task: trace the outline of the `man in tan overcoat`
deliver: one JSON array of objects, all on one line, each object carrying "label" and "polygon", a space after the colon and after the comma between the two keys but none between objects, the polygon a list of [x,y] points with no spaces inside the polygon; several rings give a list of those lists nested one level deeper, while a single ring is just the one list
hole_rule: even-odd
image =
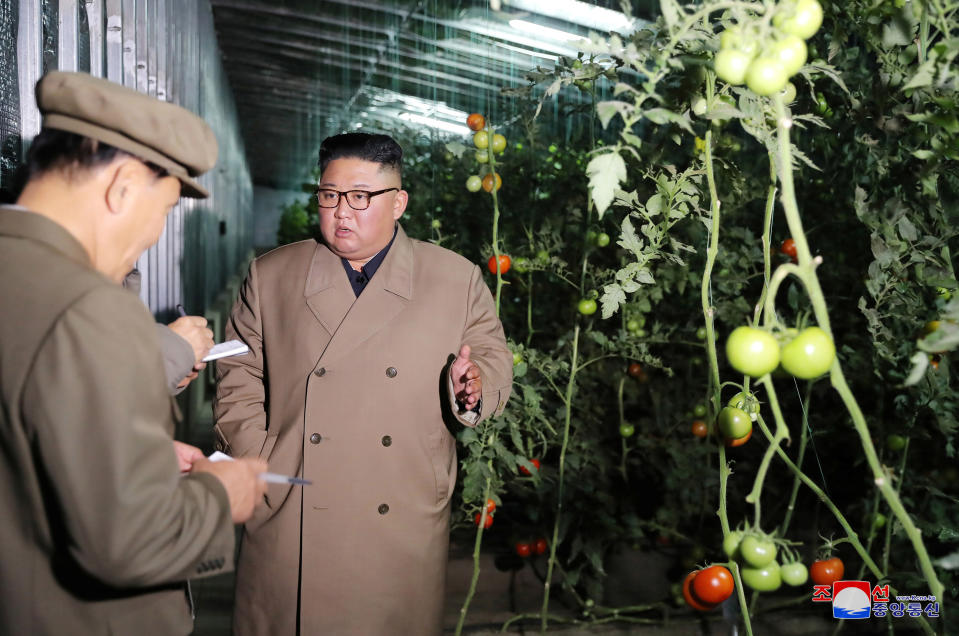
[{"label": "man in tan overcoat", "polygon": [[247,520],[265,489],[257,475],[267,468],[262,461],[210,463],[198,449],[173,442],[170,402],[152,315],[120,282],[143,250],[158,240],[167,215],[184,190],[187,196],[206,196],[192,177],[214,166],[217,144],[207,124],[187,111],[86,74],[53,72],[37,84],[37,103],[44,116],[43,128],[30,147],[27,182],[15,206],[0,206],[0,562],[0,634],[23,636],[186,635],[194,629],[184,581],[232,569],[235,524]]},{"label": "man in tan overcoat", "polygon": [[233,633],[243,636],[343,635],[428,636],[441,633],[451,496],[456,477],[455,441],[448,426],[471,425],[503,409],[512,385],[512,358],[490,293],[477,266],[447,249],[408,238],[398,223],[409,197],[401,187],[401,148],[388,136],[353,133],[329,138],[321,144],[318,198],[323,243],[307,240],[279,248],[253,261],[226,331],[250,345],[251,355],[217,361],[216,431],[218,448],[234,455],[268,459],[273,469],[309,478],[314,484],[306,487],[269,486],[266,505],[246,525],[238,564]]}]

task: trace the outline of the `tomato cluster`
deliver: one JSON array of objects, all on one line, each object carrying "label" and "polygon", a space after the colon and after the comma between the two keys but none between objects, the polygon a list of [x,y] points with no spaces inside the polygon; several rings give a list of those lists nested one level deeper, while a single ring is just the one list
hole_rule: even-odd
[{"label": "tomato cluster", "polygon": [[799,586],[805,584],[809,575],[806,566],[790,554],[781,565],[777,560],[778,548],[774,539],[760,532],[743,530],[735,530],[726,535],[723,542],[723,551],[732,559],[736,559],[740,564],[740,573],[743,583],[751,589],[761,592],[770,592],[779,589],[783,583],[792,586]]},{"label": "tomato cluster", "polygon": [[516,554],[522,558],[527,558],[533,555],[542,555],[548,550],[548,543],[546,539],[541,537],[533,541],[526,542],[524,541],[519,541],[514,546]]},{"label": "tomato cluster", "polygon": [[[468,116],[467,125],[474,133],[472,139],[473,143],[476,148],[475,155],[476,161],[480,164],[489,164],[494,154],[503,154],[507,146],[507,141],[504,135],[498,133],[490,134],[485,117],[477,112]],[[482,189],[488,192],[498,191],[502,185],[501,175],[489,169],[483,168],[489,171],[484,176],[472,175],[466,180],[466,189],[471,192],[477,192]]]},{"label": "tomato cluster", "polygon": [[733,576],[726,567],[719,565],[713,565],[703,569],[691,572],[685,578],[682,589],[684,599],[689,606],[699,611],[709,611],[715,608],[731,596],[735,588]]},{"label": "tomato cluster", "polygon": [[[764,25],[759,22],[738,24],[723,31],[720,36],[720,49],[714,60],[715,71],[719,78],[733,85],[746,84],[755,94],[768,96],[785,90],[784,98],[789,99],[788,79],[797,73],[805,63],[808,55],[805,41],[817,32],[824,18],[822,8],[817,0],[785,0],[777,5],[773,19],[773,37],[761,37],[760,30]],[[794,86],[790,97],[795,98]]]},{"label": "tomato cluster", "polygon": [[754,327],[741,326],[732,331],[726,343],[726,355],[731,365],[735,370],[753,377],[760,377],[775,370],[780,364],[785,371],[800,379],[811,379],[821,376],[829,370],[835,358],[835,346],[831,337],[823,330],[817,326],[808,327],[799,332],[793,329],[788,330],[785,337],[789,340],[781,344],[771,333]]}]

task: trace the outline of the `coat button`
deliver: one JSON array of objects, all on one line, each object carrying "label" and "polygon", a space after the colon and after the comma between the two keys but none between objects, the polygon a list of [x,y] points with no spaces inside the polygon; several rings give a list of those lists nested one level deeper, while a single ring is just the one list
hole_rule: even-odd
[{"label": "coat button", "polygon": [[391,436],[387,435],[383,436],[381,441],[383,446],[387,447],[391,446],[392,442]]},{"label": "coat button", "polygon": [[313,444],[318,444],[322,441],[322,436],[318,433],[313,433],[310,437],[310,442]]},{"label": "coat button", "polygon": [[314,372],[316,376],[320,377],[324,376],[326,372],[325,368],[322,368],[318,369]]},{"label": "coat button", "polygon": [[384,503],[379,505],[378,510],[379,514],[384,515],[388,513],[389,511],[389,506]]},{"label": "coat button", "polygon": [[397,374],[397,370],[396,368],[391,366],[386,369],[386,373],[387,377],[392,378],[396,376]]}]

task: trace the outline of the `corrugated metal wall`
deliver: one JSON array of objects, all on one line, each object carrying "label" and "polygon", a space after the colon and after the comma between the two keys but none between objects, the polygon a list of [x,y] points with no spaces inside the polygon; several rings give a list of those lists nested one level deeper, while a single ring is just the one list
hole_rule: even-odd
[{"label": "corrugated metal wall", "polygon": [[[253,199],[251,178],[240,134],[234,99],[222,67],[209,0],[0,0],[0,186],[5,201],[15,195],[14,172],[41,124],[34,97],[35,82],[48,70],[76,70],[104,77],[189,109],[205,118],[216,133],[220,149],[217,167],[199,180],[212,194],[204,200],[183,199],[175,208],[157,245],[139,259],[142,281],[141,297],[161,322],[173,320],[177,303],[183,303],[189,313],[208,316],[220,341],[224,321],[253,250]],[[186,404],[187,423],[210,417],[208,402],[213,385],[210,370],[191,385]]]},{"label": "corrugated metal wall", "polygon": [[32,90],[38,78],[48,70],[79,70],[110,79],[159,98],[182,105],[205,118],[215,131],[221,149],[216,169],[199,180],[213,193],[209,199],[198,201],[184,199],[171,214],[161,241],[137,262],[143,276],[142,299],[162,321],[173,317],[175,305],[182,302],[190,313],[202,313],[215,304],[223,290],[235,287],[231,279],[240,274],[251,252],[253,236],[251,179],[240,135],[234,100],[221,64],[209,0],[0,0],[0,91],[3,101],[0,110],[0,132],[3,140],[0,185],[9,192],[13,169],[41,125]]}]

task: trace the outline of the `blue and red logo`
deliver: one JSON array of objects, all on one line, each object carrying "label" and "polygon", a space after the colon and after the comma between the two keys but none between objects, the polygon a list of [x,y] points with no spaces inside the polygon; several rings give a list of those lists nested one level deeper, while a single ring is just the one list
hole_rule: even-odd
[{"label": "blue and red logo", "polygon": [[883,618],[889,615],[896,618],[907,616],[916,617],[923,615],[931,618],[939,616],[939,604],[935,596],[897,595],[890,603],[889,585],[873,586],[867,581],[838,581],[830,585],[814,585],[812,602],[832,602],[833,617],[839,619],[864,619],[872,617]]}]

